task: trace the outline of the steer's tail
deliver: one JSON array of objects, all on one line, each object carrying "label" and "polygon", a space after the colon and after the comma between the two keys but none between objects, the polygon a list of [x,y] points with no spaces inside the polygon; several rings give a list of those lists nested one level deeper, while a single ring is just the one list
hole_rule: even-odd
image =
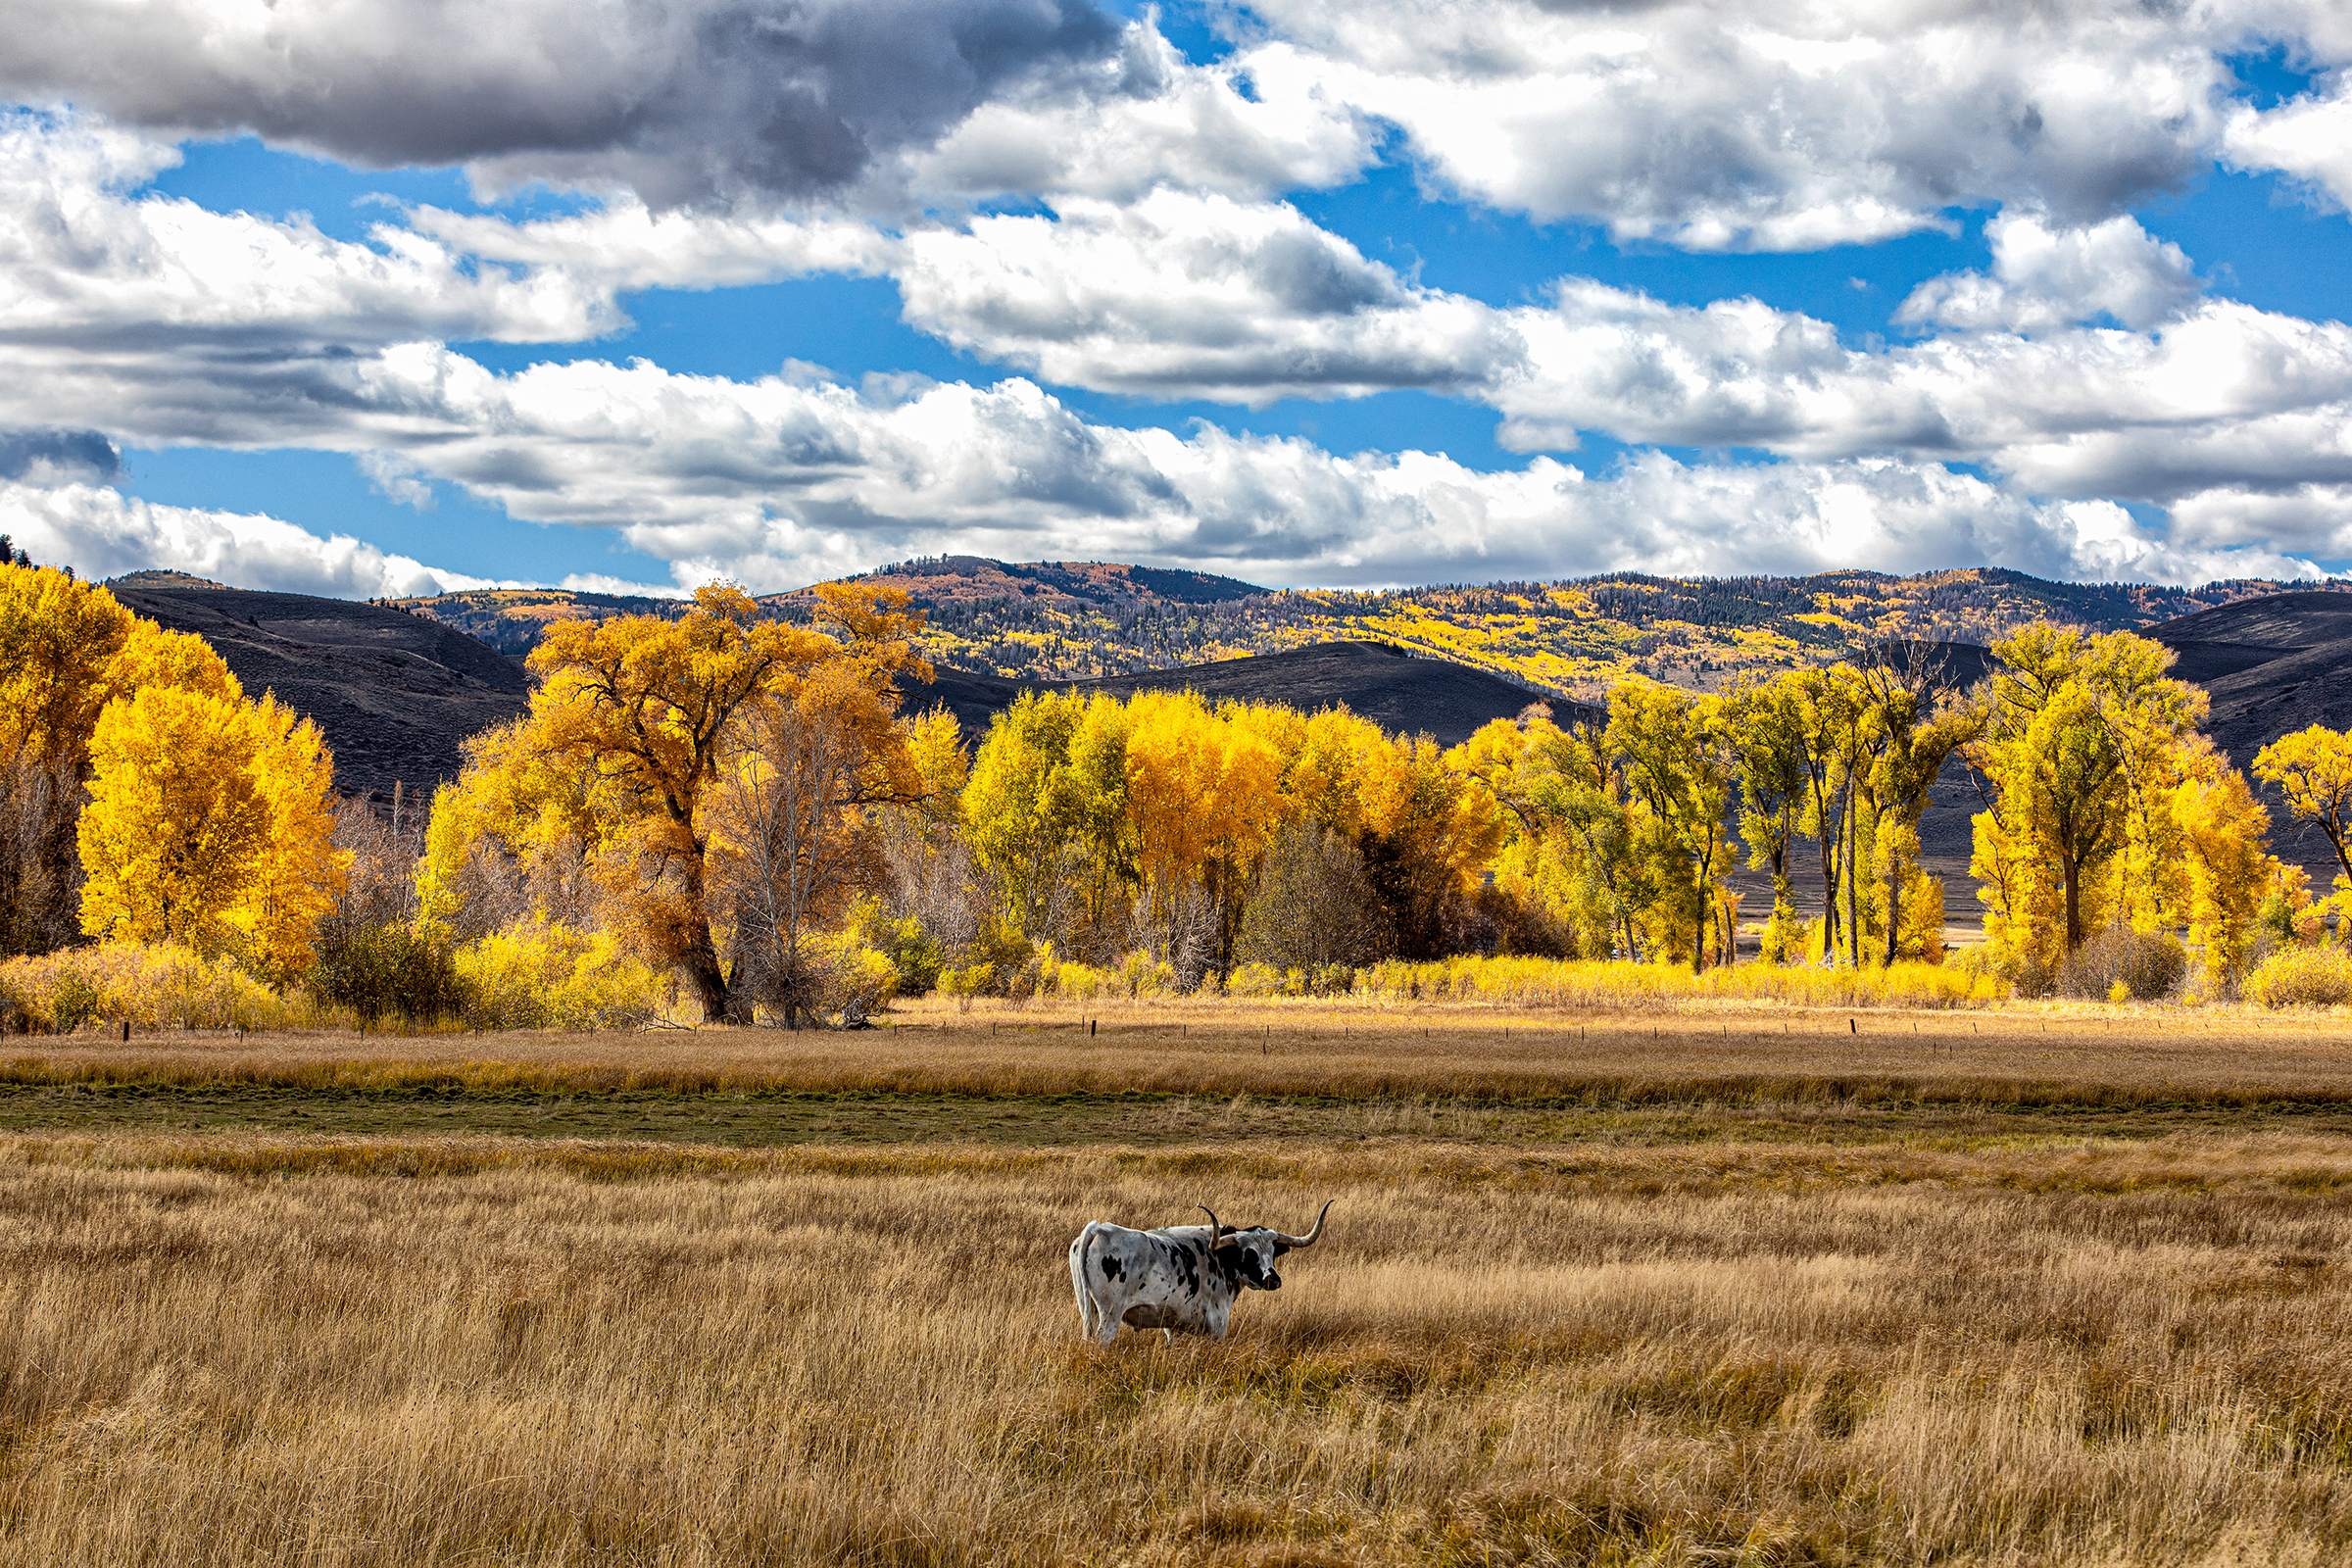
[{"label": "steer's tail", "polygon": [[1088,1286],[1086,1275],[1086,1257],[1089,1243],[1093,1238],[1093,1226],[1089,1225],[1073,1242],[1068,1254],[1071,1277],[1084,1333],[1090,1340],[1098,1336],[1101,1310]]}]

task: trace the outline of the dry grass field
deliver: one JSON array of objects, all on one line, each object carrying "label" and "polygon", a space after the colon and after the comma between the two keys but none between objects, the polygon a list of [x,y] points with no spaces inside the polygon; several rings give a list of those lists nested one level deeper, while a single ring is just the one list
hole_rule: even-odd
[{"label": "dry grass field", "polygon": [[[891,1029],[828,1036],[660,1031],[626,1036],[13,1040],[0,1102],[48,1104],[39,1129],[0,1135],[0,1561],[53,1564],[1421,1563],[1759,1564],[2329,1563],[2352,1552],[2352,1020],[2097,1009],[1902,1014],[1567,1019],[1293,1006],[1120,1010],[900,1013]],[[1298,1227],[1334,1197],[1329,1240],[1285,1263],[1286,1289],[1244,1298],[1228,1342],[1081,1344],[1062,1252],[1085,1220],[1181,1224],[1205,1200],[1227,1218]],[[387,1131],[260,1130],[263,1104],[373,1104]],[[657,1136],[568,1136],[596,1106],[665,1117]]]}]

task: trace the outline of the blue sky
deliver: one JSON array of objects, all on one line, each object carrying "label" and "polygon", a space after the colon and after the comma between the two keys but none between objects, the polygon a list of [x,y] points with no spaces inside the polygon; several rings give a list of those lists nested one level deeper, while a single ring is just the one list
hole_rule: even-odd
[{"label": "blue sky", "polygon": [[1719,572],[2004,564],[2050,575],[2175,580],[2352,570],[2352,336],[2347,336],[2352,40],[2324,8],[2164,20],[2125,5],[2054,21],[2030,6],[1912,23],[1886,8],[1816,9],[1801,35],[1731,6],[1668,5],[1618,15],[1380,4],[1092,10],[1079,0],[808,7],[786,61],[709,42],[776,9],[762,0],[695,0],[675,27],[518,2],[480,56],[454,67],[387,2],[378,34],[416,58],[391,75],[303,5],[318,81],[278,80],[283,54],[237,55],[193,2],[155,5],[152,48],[113,53],[75,27],[0,47],[18,108],[0,141],[18,311],[0,319],[15,406],[0,412],[0,455],[93,430],[122,453],[111,473],[24,459],[1,469],[0,526],[92,571],[170,564],[230,579],[356,594],[522,581],[676,591],[718,575],[765,589],[940,551],[1184,564],[1275,583],[1369,584],[1635,569]]}]

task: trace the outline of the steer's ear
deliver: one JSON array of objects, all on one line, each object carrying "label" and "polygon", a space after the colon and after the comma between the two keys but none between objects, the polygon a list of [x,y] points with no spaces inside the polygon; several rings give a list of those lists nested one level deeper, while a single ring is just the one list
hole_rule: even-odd
[{"label": "steer's ear", "polygon": [[1278,1258],[1286,1254],[1292,1249],[1287,1245],[1277,1242],[1274,1247],[1274,1256]]}]

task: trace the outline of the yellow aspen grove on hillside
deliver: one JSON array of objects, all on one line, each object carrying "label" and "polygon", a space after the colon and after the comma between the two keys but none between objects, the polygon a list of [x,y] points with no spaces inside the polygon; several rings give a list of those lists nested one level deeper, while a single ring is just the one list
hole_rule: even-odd
[{"label": "yellow aspen grove on hillside", "polygon": [[331,847],[331,773],[316,727],[270,702],[260,705],[164,687],[149,687],[103,710],[92,736],[90,801],[80,816],[77,837],[86,874],[80,922],[89,935],[145,943],[181,943],[209,953],[242,950],[260,965],[298,971],[307,957],[310,934],[339,881],[338,858]]},{"label": "yellow aspen grove on hillside", "polygon": [[2337,912],[2337,943],[2352,947],[2352,731],[2335,731],[2317,724],[2266,746],[2253,761],[2254,774],[2278,787],[2291,814],[2318,827],[2334,853],[2339,866],[2328,904]]}]

